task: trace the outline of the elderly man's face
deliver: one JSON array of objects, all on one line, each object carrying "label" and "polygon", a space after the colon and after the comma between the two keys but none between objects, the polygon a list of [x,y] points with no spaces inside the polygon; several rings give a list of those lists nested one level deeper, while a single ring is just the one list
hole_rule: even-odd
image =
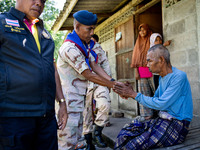
[{"label": "elderly man's face", "polygon": [[87,44],[91,39],[91,38],[94,33],[95,26],[93,25],[89,26],[81,24],[80,23],[76,31],[82,41],[85,41]]},{"label": "elderly man's face", "polygon": [[15,8],[22,12],[26,14],[26,17],[31,20],[33,20],[39,17],[42,12],[44,8],[44,5],[46,0],[17,0]]},{"label": "elderly man's face", "polygon": [[156,52],[151,52],[153,51],[147,53],[147,67],[149,67],[149,71],[153,73],[159,73],[161,70],[160,61],[158,57],[157,59]]}]

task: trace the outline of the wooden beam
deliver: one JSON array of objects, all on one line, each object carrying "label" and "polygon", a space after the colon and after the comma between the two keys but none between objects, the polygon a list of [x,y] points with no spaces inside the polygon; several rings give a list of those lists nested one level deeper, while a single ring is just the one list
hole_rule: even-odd
[{"label": "wooden beam", "polygon": [[128,0],[123,0],[120,4],[115,7],[112,11],[113,12],[120,8],[121,7],[126,3],[127,3]]},{"label": "wooden beam", "polygon": [[60,30],[73,30],[74,29],[73,26],[70,26],[66,27],[61,27]]},{"label": "wooden beam", "polygon": [[[95,10],[93,13],[97,15],[98,18],[103,17],[107,18],[113,15],[113,13],[95,13]],[[69,18],[73,18],[73,14],[72,13],[67,17]]]},{"label": "wooden beam", "polygon": [[141,2],[145,0],[132,0],[132,6],[134,7],[141,3]]},{"label": "wooden beam", "polygon": [[152,0],[152,1],[143,6],[139,9],[133,12],[133,15],[136,15],[141,13],[145,11],[156,4],[162,0]]},{"label": "wooden beam", "polygon": [[100,29],[106,24],[115,19],[121,14],[131,8],[132,8],[132,2],[131,2],[124,7],[118,11],[106,20],[95,28],[95,32],[96,32]]},{"label": "wooden beam", "polygon": [[64,14],[60,17],[59,18],[58,22],[54,25],[52,29],[54,32],[55,33],[60,29],[69,15],[75,6],[78,1],[79,0],[70,0],[69,4],[68,4],[66,9],[64,10],[63,10],[62,14]]}]

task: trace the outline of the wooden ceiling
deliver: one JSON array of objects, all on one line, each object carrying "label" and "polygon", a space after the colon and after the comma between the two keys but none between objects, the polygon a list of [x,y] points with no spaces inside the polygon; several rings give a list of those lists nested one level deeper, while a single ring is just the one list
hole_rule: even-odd
[{"label": "wooden ceiling", "polygon": [[111,16],[120,9],[131,1],[132,0],[66,0],[63,10],[60,13],[53,26],[52,27],[52,31],[53,29],[55,33],[56,32],[60,30],[73,30],[73,14],[78,11],[81,10],[87,10],[96,14],[98,18],[97,25],[101,23],[105,20]]}]

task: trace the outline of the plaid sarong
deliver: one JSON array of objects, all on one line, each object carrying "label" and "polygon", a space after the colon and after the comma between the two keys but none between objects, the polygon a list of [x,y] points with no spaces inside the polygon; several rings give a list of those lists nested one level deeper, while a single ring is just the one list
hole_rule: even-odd
[{"label": "plaid sarong", "polygon": [[[142,79],[138,80],[138,92],[139,92],[143,94],[146,96],[148,96],[152,97],[154,95],[155,89],[153,83],[153,79],[151,78],[140,78]],[[149,116],[153,116],[153,109],[148,108],[143,106],[144,105],[139,104],[140,116],[146,117]]]},{"label": "plaid sarong", "polygon": [[184,142],[185,138],[188,133],[188,129],[190,122],[185,120],[179,121],[181,120],[174,119],[171,121],[157,117],[159,118],[149,120],[149,121],[144,122],[140,122],[137,120],[133,120],[132,124],[127,125],[123,128],[122,129],[117,137],[115,144],[115,150],[139,150],[143,149],[146,150],[152,148],[165,147],[175,145]]}]

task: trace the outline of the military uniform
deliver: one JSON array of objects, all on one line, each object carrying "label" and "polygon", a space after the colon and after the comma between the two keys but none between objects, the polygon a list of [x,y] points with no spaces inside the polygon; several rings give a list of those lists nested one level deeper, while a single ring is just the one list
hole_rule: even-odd
[{"label": "military uniform", "polygon": [[[68,41],[61,46],[59,53],[57,64],[58,72],[60,76],[62,87],[63,93],[66,100],[67,107],[68,113],[68,119],[67,124],[64,130],[62,131],[58,130],[58,135],[59,149],[64,150],[69,149],[73,149],[77,142],[80,137],[81,139],[83,120],[82,113],[84,109],[84,103],[88,81],[81,74],[84,70],[89,69],[89,68],[85,60],[85,57],[81,51],[76,47],[75,43],[72,43]],[[94,61],[94,57],[89,56],[90,61]]]},{"label": "military uniform", "polygon": [[[95,99],[96,103],[96,107],[98,110],[96,117],[94,121],[95,124],[102,127],[103,126],[109,121],[108,115],[110,107],[111,101],[110,102],[109,90],[107,87],[99,85],[89,81],[87,89],[86,102],[85,109],[83,115],[84,116],[83,123],[83,134],[87,134],[92,132],[93,130],[93,125],[92,127],[93,122],[92,113],[92,100]],[[108,75],[111,76],[111,72],[108,60],[106,55],[105,52],[100,45],[101,44],[96,43],[93,49],[98,56],[98,65],[101,66]]]}]

